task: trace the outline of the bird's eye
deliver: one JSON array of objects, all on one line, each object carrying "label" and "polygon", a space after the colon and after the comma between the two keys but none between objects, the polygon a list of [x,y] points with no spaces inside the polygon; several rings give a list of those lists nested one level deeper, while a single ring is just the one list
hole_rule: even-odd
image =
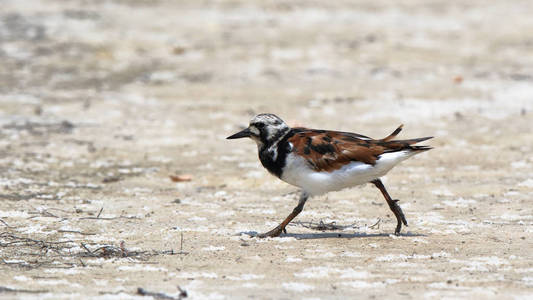
[{"label": "bird's eye", "polygon": [[257,123],[255,124],[254,124],[256,128],[260,129],[264,127],[264,124],[262,123]]}]

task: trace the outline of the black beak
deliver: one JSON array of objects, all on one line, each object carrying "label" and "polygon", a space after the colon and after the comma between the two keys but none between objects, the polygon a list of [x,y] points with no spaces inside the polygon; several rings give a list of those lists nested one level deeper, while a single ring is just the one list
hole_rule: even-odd
[{"label": "black beak", "polygon": [[252,133],[251,132],[248,128],[245,129],[226,138],[229,139],[235,139],[247,137],[250,137]]}]

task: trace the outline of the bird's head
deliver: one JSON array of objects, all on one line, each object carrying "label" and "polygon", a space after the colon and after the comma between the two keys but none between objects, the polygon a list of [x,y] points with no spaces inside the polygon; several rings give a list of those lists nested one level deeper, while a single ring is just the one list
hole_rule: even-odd
[{"label": "bird's head", "polygon": [[259,114],[252,118],[247,128],[226,138],[231,139],[243,138],[248,137],[254,140],[257,144],[259,148],[270,145],[285,135],[291,128],[280,118],[273,114]]}]

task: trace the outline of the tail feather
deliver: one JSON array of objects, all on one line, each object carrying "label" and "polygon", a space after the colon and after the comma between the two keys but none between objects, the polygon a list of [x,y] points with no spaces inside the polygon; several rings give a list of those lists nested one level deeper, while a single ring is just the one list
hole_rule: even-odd
[{"label": "tail feather", "polygon": [[416,153],[426,151],[432,149],[432,147],[427,145],[417,146],[412,145],[434,138],[432,136],[412,139],[400,140],[393,140],[401,131],[403,127],[402,123],[398,128],[393,131],[390,135],[378,141],[379,144],[384,146],[388,148],[388,149],[384,151],[385,153],[394,152],[405,150],[412,151],[410,152]]},{"label": "tail feather", "polygon": [[414,144],[431,139],[432,138],[434,138],[431,136],[429,137],[425,137],[412,139],[404,140],[400,141],[403,142],[408,143],[410,145]]},{"label": "tail feather", "polygon": [[432,147],[427,145],[415,146],[414,144],[433,138],[431,137],[422,137],[424,138],[419,138],[404,140],[381,141],[381,144],[388,148],[388,149],[383,152],[395,152],[400,151],[407,150],[411,152],[417,153],[433,149]]},{"label": "tail feather", "polygon": [[420,152],[430,150],[434,148],[430,146],[411,146],[411,148],[413,151]]},{"label": "tail feather", "polygon": [[401,124],[398,128],[394,130],[391,134],[383,139],[381,140],[386,142],[391,140],[398,135],[401,131],[403,127],[403,124]]},{"label": "tail feather", "polygon": [[417,152],[421,152],[426,151],[432,149],[432,147],[430,146],[425,145],[417,146],[411,146],[414,144],[431,139],[432,137],[421,137],[423,138],[418,138],[400,141],[407,144],[410,150]]}]

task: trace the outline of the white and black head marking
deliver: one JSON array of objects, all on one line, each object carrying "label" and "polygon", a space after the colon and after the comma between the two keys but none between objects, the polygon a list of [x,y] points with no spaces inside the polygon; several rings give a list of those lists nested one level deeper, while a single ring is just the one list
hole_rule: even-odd
[{"label": "white and black head marking", "polygon": [[230,139],[234,139],[238,138],[249,137],[255,141],[259,148],[268,147],[274,145],[290,131],[290,127],[282,120],[274,114],[260,114],[251,119],[249,127],[227,138]]},{"label": "white and black head marking", "polygon": [[250,122],[249,129],[252,134],[251,137],[253,139],[259,144],[259,143],[267,145],[275,142],[288,132],[289,126],[282,120],[274,114],[259,114],[253,118]]},{"label": "white and black head marking", "polygon": [[292,148],[291,144],[286,140],[292,135],[292,129],[282,120],[274,114],[260,114],[251,119],[249,127],[228,137],[227,139],[234,139],[248,137],[254,140],[257,144],[260,161],[267,170],[278,177],[281,177],[282,170],[285,165],[286,157]]}]

